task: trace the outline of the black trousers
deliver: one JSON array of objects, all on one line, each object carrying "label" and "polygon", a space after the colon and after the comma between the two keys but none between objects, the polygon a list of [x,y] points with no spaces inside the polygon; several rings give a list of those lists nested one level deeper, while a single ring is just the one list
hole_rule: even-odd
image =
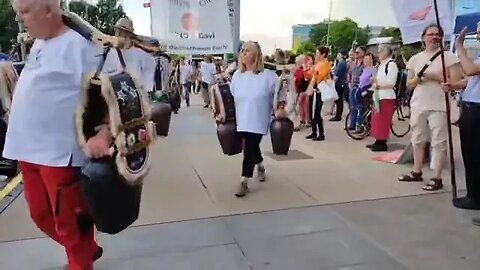
[{"label": "black trousers", "polygon": [[4,119],[0,119],[0,158],[3,159],[3,153],[5,142],[7,130],[7,124],[2,120]]},{"label": "black trousers", "polygon": [[263,137],[263,134],[259,134],[247,132],[239,132],[240,136],[244,139],[244,152],[243,150],[244,157],[242,167],[242,177],[252,178],[253,176],[255,165],[262,162],[263,159],[260,148],[260,143]]},{"label": "black trousers", "polygon": [[467,192],[467,197],[476,202],[480,203],[480,124],[480,103],[474,103],[464,102],[462,105],[462,112],[459,121],[461,149],[464,162]]},{"label": "black trousers", "polygon": [[337,93],[339,98],[335,101],[336,107],[336,114],[335,118],[340,119],[342,118],[344,107],[344,95],[347,88],[347,87],[346,83],[336,83],[335,86]]},{"label": "black trousers", "polygon": [[[323,117],[322,119],[321,113],[323,105],[323,101],[321,99],[321,94],[319,93],[315,93],[309,97],[310,105],[310,111],[312,115],[311,128],[312,126],[312,133],[316,136],[323,136],[324,134]],[[313,108],[314,104],[314,95],[316,95],[316,99],[317,99],[315,108]]]}]

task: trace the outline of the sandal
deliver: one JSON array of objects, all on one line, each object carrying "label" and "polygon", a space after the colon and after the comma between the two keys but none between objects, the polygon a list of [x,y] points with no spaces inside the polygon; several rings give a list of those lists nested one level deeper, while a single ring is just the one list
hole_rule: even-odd
[{"label": "sandal", "polygon": [[411,174],[409,175],[403,175],[398,178],[398,181],[403,182],[422,182],[423,180],[422,176],[422,172],[418,173],[413,171],[409,173]]},{"label": "sandal", "polygon": [[428,184],[422,188],[423,190],[428,191],[436,191],[442,189],[443,187],[442,179],[440,178],[432,178]]}]

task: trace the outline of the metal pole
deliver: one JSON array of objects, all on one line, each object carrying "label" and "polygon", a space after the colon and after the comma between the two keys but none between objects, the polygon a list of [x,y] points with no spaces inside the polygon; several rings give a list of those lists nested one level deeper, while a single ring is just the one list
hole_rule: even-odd
[{"label": "metal pole", "polygon": [[[457,199],[457,192],[456,181],[455,166],[453,148],[452,132],[451,123],[451,112],[449,94],[445,93],[446,110],[447,118],[448,141],[449,151],[450,165],[451,175],[452,195],[453,199]],[[440,47],[441,53],[442,68],[443,78],[444,83],[448,82],[447,81],[447,76],[445,63],[445,59],[443,41],[443,37],[441,37]],[[437,25],[441,26],[440,25],[438,6],[437,0],[433,0]]]},{"label": "metal pole", "polygon": [[330,0],[329,3],[329,14],[327,28],[327,39],[326,43],[328,43],[325,45],[329,46],[330,42],[330,27],[332,12],[333,0]]}]

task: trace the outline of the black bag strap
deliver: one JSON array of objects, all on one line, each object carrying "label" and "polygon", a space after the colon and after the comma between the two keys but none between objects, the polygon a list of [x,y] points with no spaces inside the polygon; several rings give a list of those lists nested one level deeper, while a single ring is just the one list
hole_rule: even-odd
[{"label": "black bag strap", "polygon": [[388,75],[388,68],[390,63],[395,62],[392,58],[391,60],[389,60],[385,66],[385,74]]},{"label": "black bag strap", "polygon": [[[103,68],[106,61],[106,59],[111,48],[112,47],[106,47],[104,50],[103,54],[95,73],[94,78],[98,78],[98,76],[101,72]],[[116,48],[116,49],[120,63],[122,68],[122,72],[124,72],[126,69],[126,64],[122,53],[120,49],[118,48]]]},{"label": "black bag strap", "polygon": [[421,78],[430,65],[431,65],[436,58],[444,52],[441,51],[439,51],[433,55],[420,71],[419,73],[418,71],[417,77]]}]

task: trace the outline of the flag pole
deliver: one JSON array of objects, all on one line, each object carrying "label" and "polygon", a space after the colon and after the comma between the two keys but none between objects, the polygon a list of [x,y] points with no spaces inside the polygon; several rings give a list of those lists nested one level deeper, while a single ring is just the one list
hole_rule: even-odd
[{"label": "flag pole", "polygon": [[[446,92],[445,95],[446,108],[447,120],[448,140],[450,167],[451,177],[452,195],[453,199],[457,199],[457,189],[456,180],[455,165],[453,149],[452,131],[451,124],[451,106],[450,102],[449,93]],[[445,59],[443,41],[443,37],[442,35],[440,44],[442,68],[443,76],[443,82],[446,83],[447,81],[447,72],[445,63]],[[437,25],[441,27],[437,0],[433,0]]]}]

